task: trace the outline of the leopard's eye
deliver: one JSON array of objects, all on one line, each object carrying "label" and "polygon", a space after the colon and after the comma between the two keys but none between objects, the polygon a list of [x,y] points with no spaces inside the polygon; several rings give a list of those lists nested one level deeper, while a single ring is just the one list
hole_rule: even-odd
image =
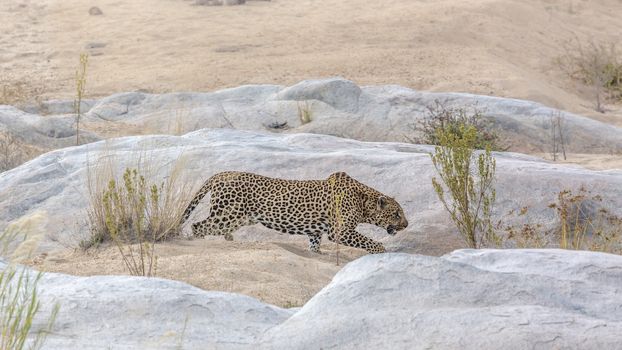
[{"label": "leopard's eye", "polygon": [[398,212],[395,213],[395,218],[398,219],[400,219],[400,213]]}]

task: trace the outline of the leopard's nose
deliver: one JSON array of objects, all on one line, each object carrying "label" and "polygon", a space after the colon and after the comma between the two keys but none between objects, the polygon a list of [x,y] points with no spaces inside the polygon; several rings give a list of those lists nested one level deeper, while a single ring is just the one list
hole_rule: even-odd
[{"label": "leopard's nose", "polygon": [[408,225],[408,220],[407,222],[406,218],[403,218],[403,219],[401,224],[403,228],[406,228]]}]

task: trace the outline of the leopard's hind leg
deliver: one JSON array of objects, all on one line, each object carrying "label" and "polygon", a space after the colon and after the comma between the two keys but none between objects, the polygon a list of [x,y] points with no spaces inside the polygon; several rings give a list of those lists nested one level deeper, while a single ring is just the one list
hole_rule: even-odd
[{"label": "leopard's hind leg", "polygon": [[215,202],[210,205],[210,214],[205,220],[193,223],[192,226],[192,232],[195,237],[203,237],[207,235],[223,235],[227,241],[232,241],[233,239],[232,233],[242,226],[250,225],[255,223],[239,208],[233,207],[224,207]]},{"label": "leopard's hind leg", "polygon": [[207,235],[223,235],[227,241],[232,241],[233,239],[232,233],[236,231],[240,227],[252,224],[252,222],[246,217],[232,218],[228,217],[218,218],[211,215],[206,219],[192,224],[192,232],[195,237],[203,237]]}]

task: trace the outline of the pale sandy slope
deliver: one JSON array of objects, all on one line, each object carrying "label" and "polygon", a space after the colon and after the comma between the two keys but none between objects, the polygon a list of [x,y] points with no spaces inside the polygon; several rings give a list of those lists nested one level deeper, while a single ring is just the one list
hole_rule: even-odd
[{"label": "pale sandy slope", "polygon": [[[30,89],[44,89],[46,97],[69,98],[75,94],[73,78],[80,52],[89,52],[88,94],[98,96],[129,90],[144,89],[157,92],[190,90],[201,91],[252,83],[292,84],[304,79],[339,75],[361,84],[398,84],[422,90],[469,92],[527,99],[586,115],[622,126],[621,106],[610,105],[606,115],[591,112],[591,99],[566,77],[553,61],[563,53],[564,42],[574,38],[621,42],[622,0],[426,0],[370,0],[276,0],[269,2],[251,2],[241,7],[197,7],[183,0],[1,0],[0,5],[0,81],[25,83]],[[280,244],[196,240],[188,243],[176,242],[159,247],[159,276],[187,281],[203,288],[241,292],[281,305],[301,304],[328,282],[337,269],[332,256],[304,256],[305,241]],[[106,249],[90,255],[72,252],[33,261],[41,269],[87,275],[122,273],[124,268],[114,250]],[[619,157],[589,155],[578,162],[596,168],[620,167]],[[441,253],[454,249],[453,242],[427,242],[442,248],[420,250],[424,254]],[[87,15],[92,5],[100,6],[105,15],[96,17]],[[365,253],[343,249],[346,260]],[[93,43],[106,45],[100,48],[87,49]]]},{"label": "pale sandy slope", "polygon": [[[611,106],[606,116],[592,112],[590,94],[578,91],[576,83],[569,81],[554,62],[564,51],[564,42],[575,37],[621,43],[622,37],[618,21],[622,14],[622,1],[616,0],[472,0],[468,1],[446,0],[423,1],[409,0],[364,1],[297,0],[250,1],[244,6],[220,7],[193,6],[189,0],[96,0],[5,0],[0,3],[0,46],[0,66],[4,77],[43,86],[50,97],[72,97],[74,88],[73,77],[80,52],[91,53],[88,84],[90,95],[103,95],[126,90],[145,89],[153,91],[207,90],[253,83],[291,84],[304,79],[339,75],[363,84],[398,84],[418,89],[441,91],[461,91],[533,100],[622,125],[620,106]],[[89,16],[88,11],[93,4],[102,9],[104,16]],[[93,43],[106,45],[101,48],[86,48]]]}]

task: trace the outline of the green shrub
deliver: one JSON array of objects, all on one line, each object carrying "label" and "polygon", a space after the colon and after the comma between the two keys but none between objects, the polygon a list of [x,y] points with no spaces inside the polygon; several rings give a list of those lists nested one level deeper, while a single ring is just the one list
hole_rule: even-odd
[{"label": "green shrub", "polygon": [[298,116],[300,121],[302,125],[306,124],[312,121],[312,114],[311,107],[308,102],[309,101],[305,101],[302,105],[299,101],[297,104],[298,112]]},{"label": "green shrub", "polygon": [[470,126],[474,128],[475,132],[475,137],[471,146],[475,149],[486,149],[487,147],[494,151],[503,151],[508,149],[502,146],[498,135],[493,129],[492,123],[483,116],[483,112],[474,106],[471,111],[466,108],[455,108],[447,107],[436,99],[433,106],[428,106],[428,113],[423,119],[411,125],[412,130],[422,136],[407,138],[410,142],[434,145],[441,145],[441,141],[439,137],[439,129],[446,133],[452,133],[458,138],[463,138],[463,134],[464,126]]},{"label": "green shrub", "polygon": [[[39,313],[41,305],[38,296],[37,286],[42,276],[40,272],[33,277],[26,268],[17,269],[14,265],[7,265],[0,273],[0,350],[20,350],[26,347],[28,336],[32,328],[34,318]],[[53,308],[45,327],[39,330],[30,342],[30,349],[41,349],[47,335],[51,331],[60,307],[57,303]],[[0,254],[6,254],[9,246],[12,242],[18,239],[18,232],[7,230],[0,234]]]},{"label": "green shrub", "polygon": [[435,147],[435,152],[431,155],[432,161],[440,180],[434,177],[432,181],[435,191],[468,247],[473,248],[480,248],[486,246],[497,246],[500,242],[494,231],[491,219],[491,213],[496,194],[494,186],[496,163],[489,146],[481,153],[476,155],[474,149],[479,141],[477,129],[472,125],[460,124],[457,130],[450,128],[438,128],[435,134],[440,145]]},{"label": "green shrub", "polygon": [[[29,333],[32,327],[35,315],[40,311],[40,302],[38,298],[38,294],[37,285],[43,273],[39,273],[33,278],[24,267],[18,274],[16,267],[9,266],[0,273],[0,349],[5,350],[17,350],[25,348]],[[30,349],[40,349],[46,337],[52,328],[59,310],[58,303],[53,309],[46,326],[37,333],[30,345]]]}]

